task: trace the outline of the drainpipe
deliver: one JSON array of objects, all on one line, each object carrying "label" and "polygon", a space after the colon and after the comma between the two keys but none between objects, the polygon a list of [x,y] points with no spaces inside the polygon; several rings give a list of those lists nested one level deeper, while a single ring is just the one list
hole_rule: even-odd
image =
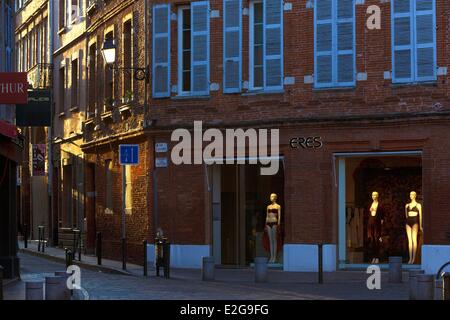
[{"label": "drainpipe", "polygon": [[[52,181],[53,177],[53,145],[52,145],[54,125],[54,117],[53,94],[53,29],[54,0],[48,0],[48,30],[47,34],[48,52],[48,63],[50,64],[52,76],[51,75],[50,92],[51,120],[51,124],[48,130],[48,184],[49,204],[50,218],[48,231],[49,233],[49,239],[51,239],[53,245],[55,245],[54,240],[55,242],[53,230],[56,226],[53,225],[54,220],[53,195],[53,185]],[[52,227],[50,230],[50,225]]]}]

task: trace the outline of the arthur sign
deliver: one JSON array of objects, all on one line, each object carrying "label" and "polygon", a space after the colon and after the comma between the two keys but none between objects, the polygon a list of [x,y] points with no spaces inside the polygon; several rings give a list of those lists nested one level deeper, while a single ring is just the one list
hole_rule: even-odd
[{"label": "arthur sign", "polygon": [[26,104],[28,101],[28,91],[27,73],[0,73],[0,104]]}]

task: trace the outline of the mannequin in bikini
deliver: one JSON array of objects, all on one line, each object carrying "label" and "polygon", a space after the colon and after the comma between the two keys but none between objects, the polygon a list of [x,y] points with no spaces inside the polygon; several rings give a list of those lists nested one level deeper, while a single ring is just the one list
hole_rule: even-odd
[{"label": "mannequin in bikini", "polygon": [[417,243],[419,228],[421,232],[423,231],[422,220],[422,208],[420,203],[416,202],[417,193],[413,190],[410,194],[411,203],[406,204],[405,208],[406,220],[406,231],[408,239],[409,257],[408,264],[413,264],[415,260],[417,251]]},{"label": "mannequin in bikini", "polygon": [[383,214],[382,209],[379,203],[379,194],[375,190],[372,194],[372,199],[373,201],[369,209],[369,214],[367,228],[367,236],[370,248],[372,252],[370,253],[373,255],[371,263],[379,263],[379,252],[381,237],[381,228],[383,221]]},{"label": "mannequin in bikini", "polygon": [[266,221],[266,230],[268,234],[270,246],[270,256],[269,263],[274,263],[277,258],[277,232],[279,228],[281,220],[281,206],[276,203],[277,199],[277,195],[273,193],[270,196],[270,200],[271,204],[267,206]]}]

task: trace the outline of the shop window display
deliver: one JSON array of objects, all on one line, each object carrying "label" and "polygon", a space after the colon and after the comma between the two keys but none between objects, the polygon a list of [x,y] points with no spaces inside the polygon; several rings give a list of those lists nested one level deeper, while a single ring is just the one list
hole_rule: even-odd
[{"label": "shop window display", "polygon": [[421,196],[422,179],[421,158],[412,156],[396,157],[352,158],[346,159],[346,231],[347,263],[353,264],[368,263],[387,263],[389,256],[402,256],[404,263],[416,264],[420,263],[420,248],[422,240],[422,205],[420,200]]}]

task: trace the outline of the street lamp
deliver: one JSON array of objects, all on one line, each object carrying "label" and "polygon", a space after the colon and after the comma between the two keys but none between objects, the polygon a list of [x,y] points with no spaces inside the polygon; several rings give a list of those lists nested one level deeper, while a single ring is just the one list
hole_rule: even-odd
[{"label": "street lamp", "polygon": [[128,72],[133,73],[135,79],[139,81],[145,80],[148,84],[149,80],[149,76],[148,67],[138,68],[127,67],[129,68],[121,67],[116,67],[116,45],[114,39],[106,39],[101,50],[105,62],[112,70]]}]

